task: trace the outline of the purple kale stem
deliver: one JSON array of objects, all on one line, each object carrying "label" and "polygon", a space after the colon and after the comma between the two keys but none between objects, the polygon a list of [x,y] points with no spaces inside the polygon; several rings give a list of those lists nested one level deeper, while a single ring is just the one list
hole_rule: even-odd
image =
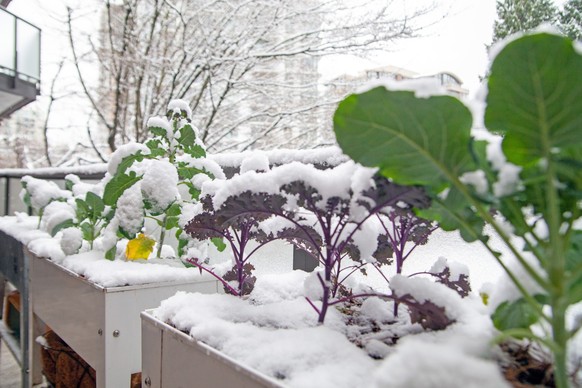
[{"label": "purple kale stem", "polygon": [[323,287],[322,306],[321,310],[319,314],[318,323],[323,325],[327,311],[329,305],[330,293],[329,285],[331,280],[331,270],[327,265],[324,269],[325,275],[325,282],[321,277],[319,273],[317,275]]},{"label": "purple kale stem", "polygon": [[235,296],[240,296],[236,289],[235,289],[223,279],[218,275],[214,273],[214,271],[203,266],[197,261],[193,259],[186,259],[187,262],[197,267],[202,271],[202,270],[208,273],[214,277],[219,281]]},{"label": "purple kale stem", "polygon": [[239,286],[239,291],[242,296],[244,285],[245,279],[246,277],[244,273],[244,267],[245,261],[244,256],[244,252],[248,238],[248,230],[249,226],[247,222],[241,229],[241,234],[239,239],[240,245],[240,254],[239,258],[236,263],[237,267],[237,275]]},{"label": "purple kale stem", "polygon": [[363,267],[367,265],[369,263],[363,263],[357,266],[352,266],[346,267],[338,271],[338,278],[339,280],[339,272],[340,272],[347,269],[353,268],[353,270],[348,273],[341,281],[338,280],[338,285],[340,285],[348,278],[354,273],[359,270]]},{"label": "purple kale stem", "polygon": [[306,300],[310,305],[316,312],[319,316],[321,314],[320,310],[316,307],[312,301],[307,297],[305,297]]}]

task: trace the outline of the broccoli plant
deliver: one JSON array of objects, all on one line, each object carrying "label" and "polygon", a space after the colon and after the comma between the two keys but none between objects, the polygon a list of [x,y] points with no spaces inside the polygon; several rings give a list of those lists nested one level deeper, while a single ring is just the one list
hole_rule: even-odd
[{"label": "broccoli plant", "polygon": [[[205,158],[206,154],[205,147],[200,141],[196,130],[191,124],[191,110],[184,101],[175,100],[170,102],[167,115],[163,117],[152,117],[148,122],[148,128],[153,136],[144,144],[131,144],[120,148],[113,157],[109,165],[110,179],[104,188],[103,202],[114,209],[119,227],[117,232],[122,237],[132,240],[142,229],[146,219],[153,221],[160,229],[156,256],[160,258],[167,231],[176,230],[177,239],[185,239],[178,224],[184,203],[196,202],[200,193],[199,188],[205,180],[224,177],[221,168],[215,163]],[[113,256],[115,247],[111,247],[113,251],[108,252],[108,256]]]},{"label": "broccoli plant", "polygon": [[22,190],[20,194],[21,200],[30,208],[36,212],[39,218],[37,227],[40,228],[45,209],[51,203],[55,201],[65,202],[72,196],[70,191],[59,188],[57,184],[51,181],[35,178],[31,176],[25,176],[21,178]]},{"label": "broccoli plant", "polygon": [[[335,134],[344,152],[364,165],[379,167],[382,174],[400,184],[423,185],[432,199],[430,209],[417,211],[423,217],[437,221],[444,230],[459,230],[465,241],[480,241],[500,264],[522,297],[499,305],[493,316],[493,322],[505,335],[536,340],[553,352],[555,383],[560,388],[569,386],[567,354],[568,341],[580,331],[580,323],[569,329],[566,325],[566,309],[582,299],[581,231],[575,226],[582,214],[582,173],[582,113],[582,55],[570,39],[544,33],[524,36],[507,44],[493,61],[488,81],[488,93],[485,103],[484,124],[490,132],[502,134],[501,147],[471,138],[472,115],[458,99],[448,96],[418,98],[411,92],[376,88],[362,94],[348,96],[339,106],[334,117]],[[517,274],[498,253],[483,232],[484,223],[488,224],[510,250],[524,275]],[[530,326],[538,321],[551,328],[551,336],[532,331]],[[525,276],[535,284],[535,288],[526,287]]]}]

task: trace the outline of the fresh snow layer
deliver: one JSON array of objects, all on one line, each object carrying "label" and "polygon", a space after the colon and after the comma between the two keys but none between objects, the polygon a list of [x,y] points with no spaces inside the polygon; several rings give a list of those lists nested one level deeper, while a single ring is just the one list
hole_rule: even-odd
[{"label": "fresh snow layer", "polygon": [[[267,157],[270,165],[280,165],[290,163],[294,161],[309,164],[334,166],[350,159],[343,154],[339,147],[333,146],[309,150],[302,150],[286,149],[263,151],[263,155]],[[238,168],[244,160],[250,157],[253,158],[256,151],[245,151],[240,153],[231,153],[211,154],[207,157],[214,160],[220,165],[224,167],[234,167]]]},{"label": "fresh snow layer", "polygon": [[13,217],[0,217],[0,229],[22,243],[36,255],[40,257],[46,257],[72,271],[103,287],[112,287],[167,282],[191,282],[212,280],[211,275],[202,274],[193,269],[179,268],[164,264],[162,260],[155,263],[150,263],[146,261],[128,262],[121,260],[111,261],[104,259],[104,252],[97,250],[67,256],[60,245],[64,244],[67,251],[71,245],[78,243],[78,236],[68,233],[59,233],[54,239],[46,232],[36,229],[38,218],[21,214]]},{"label": "fresh snow layer", "polygon": [[[330,309],[324,325],[317,325],[317,315],[303,297],[303,283],[312,276],[299,270],[284,274],[263,276],[257,279],[256,287],[247,300],[225,295],[206,295],[180,292],[163,302],[154,312],[154,316],[206,343],[242,363],[280,381],[282,385],[290,387],[338,388],[347,387],[502,387],[506,386],[495,362],[489,359],[489,343],[494,333],[489,317],[477,298],[462,299],[452,291],[441,285],[433,284],[429,293],[451,310],[458,322],[444,331],[410,335],[400,344],[391,347],[372,341],[366,350],[359,348],[345,338],[350,329],[336,309]],[[363,304],[361,312],[372,319],[391,320],[391,304],[372,297]],[[425,279],[406,279],[401,277],[397,282],[404,291],[417,293],[424,292]],[[387,357],[383,360],[374,360],[366,352],[378,345]],[[427,353],[422,353],[422,345],[427,343]]]}]

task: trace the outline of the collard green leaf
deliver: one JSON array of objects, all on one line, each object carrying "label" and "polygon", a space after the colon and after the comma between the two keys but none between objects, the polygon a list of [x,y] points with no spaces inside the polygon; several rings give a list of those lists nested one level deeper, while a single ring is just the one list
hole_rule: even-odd
[{"label": "collard green leaf", "polygon": [[87,241],[92,241],[94,240],[96,236],[94,235],[95,231],[93,226],[88,222],[83,222],[79,225],[83,235],[83,239]]},{"label": "collard green leaf", "polygon": [[148,127],[148,128],[152,133],[155,136],[162,137],[167,140],[167,133],[166,129],[159,127],[151,126],[153,127]]},{"label": "collard green leaf", "polygon": [[444,200],[440,199],[433,200],[432,206],[428,209],[421,209],[417,211],[417,215],[424,218],[437,221],[441,229],[448,231],[459,230],[461,236],[465,241],[470,242],[479,240],[486,241],[487,237],[482,232],[485,224],[483,220],[474,213],[467,201],[458,190],[451,188]]},{"label": "collard green leaf", "polygon": [[137,182],[143,178],[141,176],[137,176],[135,172],[131,171],[129,175],[123,174],[119,174],[114,176],[106,185],[104,190],[103,199],[104,204],[110,206],[115,206],[119,198],[123,193],[127,189]]},{"label": "collard green leaf", "polygon": [[83,200],[79,198],[78,197],[75,201],[76,205],[76,216],[78,221],[80,222],[85,220],[89,218],[90,216],[90,211],[89,206],[86,201]]},{"label": "collard green leaf", "polygon": [[510,43],[498,54],[492,65],[488,83],[487,109],[485,115],[485,124],[489,130],[497,131],[504,134],[503,147],[504,152],[510,162],[522,166],[531,165],[543,158],[556,157],[565,149],[576,149],[578,156],[582,154],[582,97],[582,84],[580,80],[582,72],[582,56],[574,50],[572,41],[555,35],[545,34],[535,34],[518,39]]},{"label": "collard green leaf", "polygon": [[105,210],[105,206],[102,199],[96,194],[92,192],[87,192],[85,201],[89,207],[90,211],[90,216],[91,220],[95,221],[99,219]]},{"label": "collard green leaf", "polygon": [[344,153],[363,165],[380,168],[382,174],[392,179],[399,184],[438,187],[448,184],[450,176],[457,177],[468,171],[474,170],[474,163],[468,148],[472,118],[470,111],[457,99],[447,96],[441,96],[419,99],[412,92],[396,91],[389,91],[381,86],[359,95],[351,95],[340,103],[334,117],[334,126],[337,139]]},{"label": "collard green leaf", "polygon": [[53,228],[50,235],[54,237],[59,231],[70,227],[74,227],[76,225],[75,224],[74,220],[70,219],[68,219],[58,224]]},{"label": "collard green leaf", "polygon": [[188,146],[184,147],[184,152],[195,158],[199,158],[206,157],[206,152],[202,146],[196,144],[192,146]]},{"label": "collard green leaf", "polygon": [[147,140],[146,145],[150,151],[150,155],[148,155],[152,158],[160,158],[166,156],[166,151],[162,146],[162,142],[158,139],[152,139],[148,141]]},{"label": "collard green leaf", "polygon": [[194,177],[195,175],[200,174],[208,174],[205,170],[201,170],[197,168],[189,166],[181,165],[179,165],[177,169],[179,177],[181,180],[190,179]]},{"label": "collard green leaf", "polygon": [[119,164],[116,172],[116,176],[122,174],[124,174],[129,167],[135,162],[137,161],[138,162],[143,160],[146,156],[142,154],[141,150],[139,151],[138,151],[134,154],[129,155],[122,159],[122,160]]},{"label": "collard green leaf", "polygon": [[535,309],[522,298],[512,302],[504,302],[498,306],[492,316],[493,323],[496,328],[502,331],[512,329],[528,329],[530,326],[538,321],[539,317]]},{"label": "collard green leaf", "polygon": [[194,146],[196,138],[195,133],[191,125],[187,124],[183,126],[179,129],[179,131],[180,135],[178,139],[178,143],[184,147],[190,147]]}]

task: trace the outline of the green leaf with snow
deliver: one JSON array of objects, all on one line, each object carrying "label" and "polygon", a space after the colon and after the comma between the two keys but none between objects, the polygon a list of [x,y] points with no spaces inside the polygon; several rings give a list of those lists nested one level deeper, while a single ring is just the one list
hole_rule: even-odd
[{"label": "green leaf with snow", "polygon": [[51,231],[51,236],[53,236],[53,237],[60,231],[70,227],[74,227],[76,226],[74,220],[72,219],[68,219],[56,225]]},{"label": "green leaf with snow", "polygon": [[493,314],[492,319],[495,327],[499,330],[503,331],[511,329],[527,329],[539,320],[539,316],[532,306],[526,302],[523,298],[518,299],[518,300],[511,302],[506,301],[499,305]]},{"label": "green leaf with snow", "polygon": [[130,171],[129,175],[125,174],[116,174],[106,185],[104,190],[103,199],[104,204],[110,206],[115,206],[120,196],[130,187],[142,179],[142,176],[138,176],[134,171]]},{"label": "green leaf with snow", "polygon": [[163,147],[161,141],[158,139],[152,139],[148,141],[147,140],[146,145],[150,150],[150,154],[149,156],[154,159],[157,158],[165,157],[166,155],[166,151]]},{"label": "green leaf with snow", "polygon": [[337,139],[344,153],[365,166],[379,167],[383,175],[392,179],[397,183],[407,185],[422,185],[441,189],[465,172],[474,170],[475,166],[468,147],[472,118],[470,111],[457,99],[449,96],[438,96],[420,99],[416,97],[413,92],[401,91],[389,91],[381,86],[359,95],[350,95],[340,103],[334,117],[334,126]]},{"label": "green leaf with snow", "polygon": [[487,237],[482,232],[485,224],[482,218],[475,214],[461,193],[456,188],[451,188],[448,192],[444,200],[437,197],[433,199],[430,208],[417,210],[417,214],[423,218],[433,220],[438,222],[441,229],[448,231],[459,230],[461,236],[465,241],[470,242],[479,240],[486,241]]},{"label": "green leaf with snow", "polygon": [[96,221],[100,219],[105,209],[105,205],[101,197],[96,194],[92,192],[87,192],[85,201],[88,206],[90,210],[90,220]]},{"label": "green leaf with snow", "polygon": [[196,137],[195,132],[191,125],[189,124],[185,124],[187,125],[182,126],[179,130],[180,135],[177,142],[185,148],[195,146]]},{"label": "green leaf with snow", "polygon": [[177,171],[180,179],[183,180],[188,179],[192,179],[195,175],[202,174],[210,175],[209,173],[204,170],[199,169],[194,167],[188,166],[184,164],[180,164],[177,168]]},{"label": "green leaf with snow", "polygon": [[133,163],[142,161],[146,156],[147,155],[143,155],[141,149],[134,154],[129,155],[123,158],[121,162],[119,164],[117,168],[116,175],[124,174],[126,171]]},{"label": "green leaf with snow", "polygon": [[152,133],[155,136],[162,137],[167,140],[168,140],[167,135],[167,130],[161,127],[151,126],[153,127],[148,127],[148,128]]},{"label": "green leaf with snow", "polygon": [[80,222],[90,217],[90,210],[89,206],[86,201],[83,200],[79,198],[78,197],[75,201],[76,207],[76,216],[78,221]]},{"label": "green leaf with snow", "polygon": [[496,58],[491,68],[488,84],[487,109],[485,115],[485,123],[488,129],[504,134],[503,147],[504,152],[510,162],[522,166],[532,165],[543,159],[556,158],[563,155],[564,150],[576,150],[578,156],[582,154],[582,96],[582,84],[580,80],[582,73],[582,56],[574,49],[572,41],[555,35],[545,34],[537,34],[510,42]]},{"label": "green leaf with snow", "polygon": [[206,152],[203,147],[197,144],[196,144],[192,146],[188,146],[184,147],[184,152],[193,157],[194,158],[202,158],[207,156]]}]

